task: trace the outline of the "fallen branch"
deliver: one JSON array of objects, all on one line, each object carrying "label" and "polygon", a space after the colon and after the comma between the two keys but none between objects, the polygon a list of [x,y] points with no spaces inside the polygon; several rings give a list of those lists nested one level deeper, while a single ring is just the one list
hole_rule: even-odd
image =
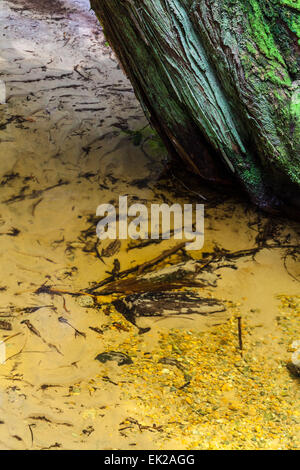
[{"label": "fallen branch", "polygon": [[239,347],[241,354],[242,357],[243,355],[243,348],[242,333],[242,329],[241,316],[237,317],[238,325],[238,333],[239,343]]},{"label": "fallen branch", "polygon": [[[147,269],[152,267],[164,260],[168,257],[176,253],[185,247],[186,242],[183,242],[170,249],[165,251],[153,259],[144,263],[144,264],[135,266],[126,270],[119,272],[118,277],[121,278],[127,277],[129,275],[136,272],[140,275]],[[111,275],[102,281],[91,288],[87,289],[84,293],[92,293],[101,287],[115,281],[115,276]]]}]

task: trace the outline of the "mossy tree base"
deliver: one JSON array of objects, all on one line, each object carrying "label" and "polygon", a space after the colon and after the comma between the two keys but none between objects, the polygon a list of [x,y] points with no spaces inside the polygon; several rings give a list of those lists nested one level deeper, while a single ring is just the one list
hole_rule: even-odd
[{"label": "mossy tree base", "polygon": [[236,177],[259,207],[274,213],[283,213],[295,217],[300,217],[300,57],[300,0],[93,0],[91,4],[102,24],[106,35],[130,80],[150,122],[160,134],[170,152],[182,157],[194,171],[205,179],[221,185]]}]

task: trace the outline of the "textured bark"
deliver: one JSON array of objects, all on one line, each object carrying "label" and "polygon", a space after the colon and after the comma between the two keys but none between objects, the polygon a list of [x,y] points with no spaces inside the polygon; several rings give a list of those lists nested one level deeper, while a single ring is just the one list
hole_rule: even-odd
[{"label": "textured bark", "polygon": [[106,35],[130,80],[150,122],[160,134],[170,152],[175,153],[185,160],[192,169],[203,178],[218,183],[225,183],[233,177],[238,179],[253,200],[259,207],[275,213],[284,212],[289,215],[299,217],[300,197],[300,76],[299,63],[300,7],[299,0],[92,0],[91,4],[102,24]]},{"label": "textured bark", "polygon": [[206,298],[202,297],[197,293],[189,291],[179,292],[149,292],[148,293],[128,295],[124,299],[114,301],[115,308],[121,313],[135,319],[139,317],[145,317],[179,315],[207,315],[226,311],[226,307],[220,300],[212,298]]}]

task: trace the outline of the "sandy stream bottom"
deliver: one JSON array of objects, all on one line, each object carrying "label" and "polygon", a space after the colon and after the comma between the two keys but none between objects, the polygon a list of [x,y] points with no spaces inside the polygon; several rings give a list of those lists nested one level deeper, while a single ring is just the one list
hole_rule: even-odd
[{"label": "sandy stream bottom", "polygon": [[[74,294],[107,277],[115,258],[119,259],[122,270],[144,263],[179,243],[172,240],[139,248],[123,243],[119,252],[109,254],[101,260],[96,256],[95,213],[98,204],[118,201],[119,195],[128,194],[129,203],[199,202],[199,197],[178,180],[164,175],[165,159],[145,145],[136,145],[121,129],[140,129],[147,124],[130,86],[119,67],[86,0],[53,1],[50,12],[46,2],[35,0],[1,1],[0,14],[1,79],[6,83],[7,104],[1,105],[0,210],[0,339],[5,341],[7,362],[0,364],[0,449],[245,449],[249,448],[284,449],[299,448],[299,380],[291,375],[286,366],[290,359],[292,342],[299,339],[300,272],[295,247],[299,245],[300,226],[290,221],[267,218],[244,201],[216,194],[204,187],[193,189],[206,196],[205,243],[203,250],[192,255],[202,267],[201,275],[212,280],[194,291],[222,300],[227,310],[209,315],[176,315],[138,319],[138,326],[152,328],[139,336],[138,329],[106,303],[110,299],[83,296],[35,294],[42,284]],[[255,256],[220,257],[217,264],[205,264],[208,255],[224,249],[234,252],[250,249],[261,246]],[[134,363],[120,366],[115,361],[101,362],[94,359],[100,353],[111,350],[127,354]],[[157,270],[186,260],[191,253],[181,250],[152,269]],[[242,317],[243,358],[239,349],[237,322]],[[160,360],[166,357],[173,359],[173,366]],[[98,245],[99,252],[108,245]]]}]

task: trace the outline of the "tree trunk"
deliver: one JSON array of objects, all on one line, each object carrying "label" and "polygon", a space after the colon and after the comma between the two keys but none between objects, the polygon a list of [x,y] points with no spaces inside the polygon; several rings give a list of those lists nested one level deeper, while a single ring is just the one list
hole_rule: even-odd
[{"label": "tree trunk", "polygon": [[283,213],[299,218],[300,209],[300,74],[299,65],[300,11],[299,0],[91,0],[91,4],[102,24],[107,38],[112,46],[129,78],[150,122],[160,135],[171,153],[178,155],[202,178],[219,184],[238,179],[252,199],[259,207],[274,213]]}]

